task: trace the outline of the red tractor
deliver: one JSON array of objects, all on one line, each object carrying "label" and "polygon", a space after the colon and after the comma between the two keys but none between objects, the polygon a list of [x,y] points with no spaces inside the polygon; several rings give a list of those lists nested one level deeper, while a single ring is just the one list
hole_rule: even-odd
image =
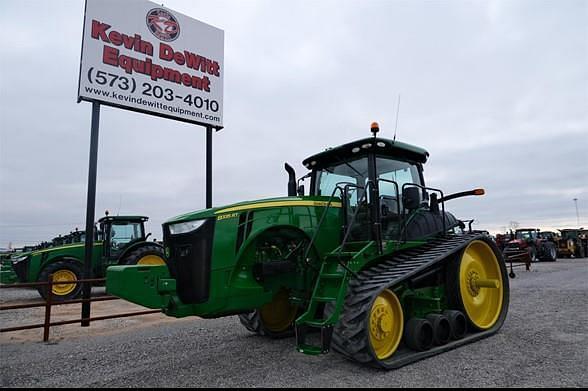
[{"label": "red tractor", "polygon": [[557,257],[557,247],[553,241],[546,236],[541,235],[540,230],[533,228],[523,228],[515,230],[514,238],[507,243],[503,251],[505,258],[508,259],[524,253],[528,254],[532,262],[538,262],[539,260],[556,261]]}]

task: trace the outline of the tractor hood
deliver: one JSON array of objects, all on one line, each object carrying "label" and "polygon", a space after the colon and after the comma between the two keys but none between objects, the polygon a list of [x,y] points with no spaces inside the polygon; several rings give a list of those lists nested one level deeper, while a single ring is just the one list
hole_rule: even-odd
[{"label": "tractor hood", "polygon": [[508,242],[508,245],[517,245],[521,246],[525,244],[526,243],[525,240],[521,239],[515,239]]},{"label": "tractor hood", "polygon": [[[164,224],[177,223],[216,217],[222,215],[255,209],[281,207],[296,206],[326,206],[328,202],[329,197],[314,196],[312,197],[284,197],[270,198],[258,200],[241,202],[218,207],[200,210],[180,215],[167,220]],[[334,206],[340,206],[339,200],[335,200],[332,204]]]}]

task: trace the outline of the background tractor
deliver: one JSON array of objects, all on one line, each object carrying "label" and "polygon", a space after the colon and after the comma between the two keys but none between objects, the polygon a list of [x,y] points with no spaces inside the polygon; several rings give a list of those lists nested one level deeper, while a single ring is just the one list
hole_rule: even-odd
[{"label": "background tractor", "polygon": [[[112,265],[164,265],[163,246],[154,242],[146,242],[149,234],[145,235],[144,223],[149,219],[143,216],[109,216],[105,216],[98,221],[99,226],[95,236],[92,263],[93,278],[103,278],[106,273],[106,268]],[[47,281],[51,274],[54,281],[69,281],[83,279],[83,272],[85,237],[80,231],[73,235],[53,239],[51,246],[31,251],[20,255],[10,263],[19,283]],[[59,301],[68,300],[80,297],[83,284],[77,283],[54,284],[52,289],[53,299]],[[38,291],[45,299],[49,291],[49,287],[42,287]]]},{"label": "background tractor", "polygon": [[297,183],[294,171],[287,163],[288,197],[251,201],[184,214],[163,223],[166,266],[113,266],[107,271],[107,292],[149,308],[161,308],[168,316],[214,318],[236,314],[247,329],[260,335],[277,338],[295,334],[298,351],[309,354],[327,353],[332,348],[351,360],[376,367],[395,368],[493,334],[502,326],[508,310],[509,288],[505,265],[500,252],[488,235],[478,231],[465,230],[465,225],[445,210],[445,202],[459,197],[484,194],[481,189],[448,195],[425,185],[422,168],[429,155],[424,149],[396,141],[377,137],[377,124],[372,124],[373,136],[329,149],[305,159],[302,163],[311,171],[302,178],[310,178],[309,195]]},{"label": "background tractor", "polygon": [[582,258],[588,256],[588,230],[581,228],[579,229],[565,229],[559,230],[561,235],[558,242],[558,254],[563,257],[569,257]]},{"label": "background tractor", "polygon": [[539,229],[533,228],[523,228],[515,230],[514,234],[514,238],[507,243],[503,251],[505,258],[515,257],[522,253],[526,252],[529,256],[532,262],[538,262],[539,260],[556,261],[557,257],[557,246],[552,239],[549,239],[548,235],[542,235]]}]

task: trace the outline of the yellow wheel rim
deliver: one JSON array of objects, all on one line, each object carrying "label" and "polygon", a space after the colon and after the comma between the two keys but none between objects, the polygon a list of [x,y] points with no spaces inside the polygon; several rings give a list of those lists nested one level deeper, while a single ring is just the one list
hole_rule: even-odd
[{"label": "yellow wheel rim", "polygon": [[[62,269],[54,272],[53,275],[53,282],[68,281],[77,280],[76,274],[70,270],[66,269]],[[52,289],[52,293],[55,295],[63,296],[68,294],[72,292],[75,288],[77,284],[73,283],[65,284],[57,284],[53,285]]]},{"label": "yellow wheel rim", "polygon": [[156,255],[146,255],[138,260],[137,265],[163,265],[165,264],[164,260],[160,257]]},{"label": "yellow wheel rim", "polygon": [[501,313],[503,302],[504,287],[499,262],[492,249],[487,243],[478,240],[470,243],[463,254],[460,265],[459,274],[459,278],[460,292],[465,311],[471,322],[478,328],[483,330],[491,328],[497,321]]},{"label": "yellow wheel rim", "polygon": [[391,356],[396,350],[400,342],[403,332],[403,328],[404,322],[402,308],[399,300],[395,294],[389,290],[384,290],[375,300],[370,311],[369,322],[369,335],[372,348],[376,355],[377,359],[383,360]]},{"label": "yellow wheel rim", "polygon": [[272,332],[281,332],[287,330],[296,318],[297,311],[297,307],[291,304],[288,300],[289,296],[287,291],[282,289],[276,295],[271,302],[263,306],[260,310],[260,316],[265,328]]}]

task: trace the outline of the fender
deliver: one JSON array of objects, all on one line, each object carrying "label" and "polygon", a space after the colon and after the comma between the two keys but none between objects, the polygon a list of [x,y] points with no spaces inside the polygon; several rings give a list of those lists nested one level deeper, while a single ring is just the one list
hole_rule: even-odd
[{"label": "fender", "polygon": [[[308,240],[310,243],[311,237],[304,231],[295,225],[282,224],[261,229],[252,233],[242,245],[235,257],[235,266],[231,274],[230,281],[233,282],[236,275],[242,268],[238,267],[253,261],[249,258],[251,249],[261,237],[272,231],[288,231]],[[313,243],[312,252],[319,258],[323,255],[318,250]]]}]

